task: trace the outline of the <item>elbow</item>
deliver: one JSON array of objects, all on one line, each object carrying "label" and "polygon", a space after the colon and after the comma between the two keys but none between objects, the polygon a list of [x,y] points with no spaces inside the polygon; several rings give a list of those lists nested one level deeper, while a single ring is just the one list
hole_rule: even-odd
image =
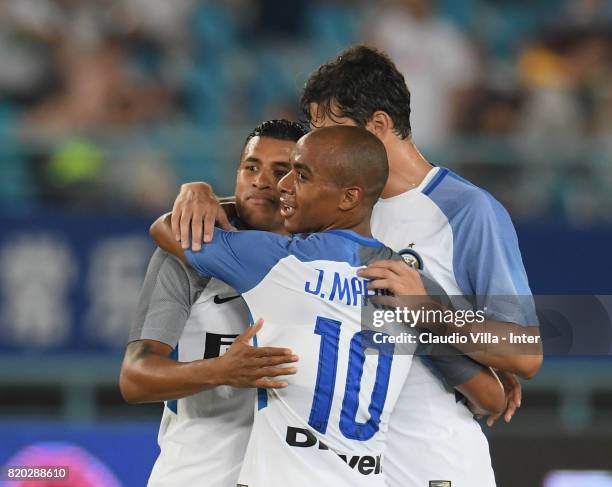
[{"label": "elbow", "polygon": [[149,234],[152,240],[159,244],[159,230],[160,220],[158,219],[152,223],[149,229]]},{"label": "elbow", "polygon": [[504,392],[503,391],[500,393],[495,393],[490,395],[490,397],[485,400],[481,406],[481,407],[487,411],[488,415],[497,415],[502,413],[506,410],[507,402]]},{"label": "elbow", "polygon": [[506,398],[503,386],[492,370],[483,371],[468,382],[456,388],[468,399],[470,409],[474,414],[483,416],[496,415],[505,410],[506,404]]},{"label": "elbow", "polygon": [[517,370],[517,375],[524,379],[528,380],[533,378],[537,374],[541,367],[543,362],[543,357],[542,353],[535,355],[527,355],[518,357]]},{"label": "elbow", "polygon": [[122,367],[119,380],[119,389],[122,397],[126,403],[131,404],[137,404],[145,402],[145,398],[140,394],[134,382],[130,376],[130,372],[123,367]]},{"label": "elbow", "polygon": [[165,242],[166,234],[165,227],[168,226],[168,231],[170,227],[170,213],[164,214],[159,217],[153,222],[149,228],[149,234],[152,239],[161,247]]},{"label": "elbow", "polygon": [[506,408],[506,398],[503,389],[500,387],[493,390],[489,390],[487,394],[477,398],[475,402],[478,408],[480,414],[487,416],[501,414]]}]

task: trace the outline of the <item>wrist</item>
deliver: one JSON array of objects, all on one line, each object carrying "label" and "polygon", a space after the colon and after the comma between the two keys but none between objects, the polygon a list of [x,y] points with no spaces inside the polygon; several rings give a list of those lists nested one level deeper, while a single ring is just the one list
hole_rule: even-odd
[{"label": "wrist", "polygon": [[203,388],[208,388],[223,385],[225,381],[224,369],[221,357],[215,357],[217,358],[203,359],[191,363],[195,366],[194,375],[199,386]]}]

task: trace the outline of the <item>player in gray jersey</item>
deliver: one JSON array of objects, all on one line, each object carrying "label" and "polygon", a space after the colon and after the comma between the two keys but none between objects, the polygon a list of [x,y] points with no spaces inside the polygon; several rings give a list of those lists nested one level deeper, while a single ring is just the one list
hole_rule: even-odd
[{"label": "player in gray jersey", "polygon": [[[248,315],[245,303],[236,291],[217,279],[203,279],[173,256],[157,248],[151,259],[142,289],[136,318],[131,330],[120,377],[120,389],[127,402],[134,403],[165,401],[158,439],[161,451],[149,480],[149,487],[187,487],[201,485],[224,487],[235,486],[253,421],[254,387],[280,388],[287,385],[281,376],[295,373],[295,367],[280,369],[279,365],[295,362],[297,358],[287,348],[253,348],[249,341],[262,324],[246,330]],[[296,142],[306,131],[301,125],[284,120],[264,122],[250,133],[244,145],[237,174],[235,197],[231,221],[225,214],[221,224],[226,228],[238,227],[282,232],[283,220],[280,215],[277,182],[290,170],[289,155]]]}]

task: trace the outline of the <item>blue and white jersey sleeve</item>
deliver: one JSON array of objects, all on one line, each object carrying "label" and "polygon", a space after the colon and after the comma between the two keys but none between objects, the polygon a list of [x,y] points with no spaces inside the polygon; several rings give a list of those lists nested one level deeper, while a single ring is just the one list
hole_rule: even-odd
[{"label": "blue and white jersey sleeve", "polygon": [[[444,196],[452,196],[452,191],[443,196],[434,192],[431,196],[445,212],[453,231],[453,270],[458,285],[464,296],[475,296],[477,309],[485,309],[487,318],[495,320],[529,326],[538,324],[533,299],[518,244],[518,239],[509,214],[488,192],[464,182],[461,196],[463,205],[451,208]],[[448,179],[451,186],[457,176],[453,175]]]},{"label": "blue and white jersey sleeve", "polygon": [[202,275],[211,276],[223,281],[242,294],[256,286],[279,260],[288,255],[287,247],[290,239],[273,233],[260,231],[239,231],[229,232],[216,228],[211,242],[203,245],[202,250],[196,253],[190,250],[185,251],[185,255],[189,264]]}]

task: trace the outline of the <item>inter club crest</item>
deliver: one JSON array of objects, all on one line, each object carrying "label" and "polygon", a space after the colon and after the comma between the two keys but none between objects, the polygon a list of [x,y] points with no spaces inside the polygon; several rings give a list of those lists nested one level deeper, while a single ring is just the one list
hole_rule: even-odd
[{"label": "inter club crest", "polygon": [[423,261],[420,255],[412,248],[408,248],[399,251],[398,253],[402,256],[403,260],[410,266],[418,270],[423,270]]}]

